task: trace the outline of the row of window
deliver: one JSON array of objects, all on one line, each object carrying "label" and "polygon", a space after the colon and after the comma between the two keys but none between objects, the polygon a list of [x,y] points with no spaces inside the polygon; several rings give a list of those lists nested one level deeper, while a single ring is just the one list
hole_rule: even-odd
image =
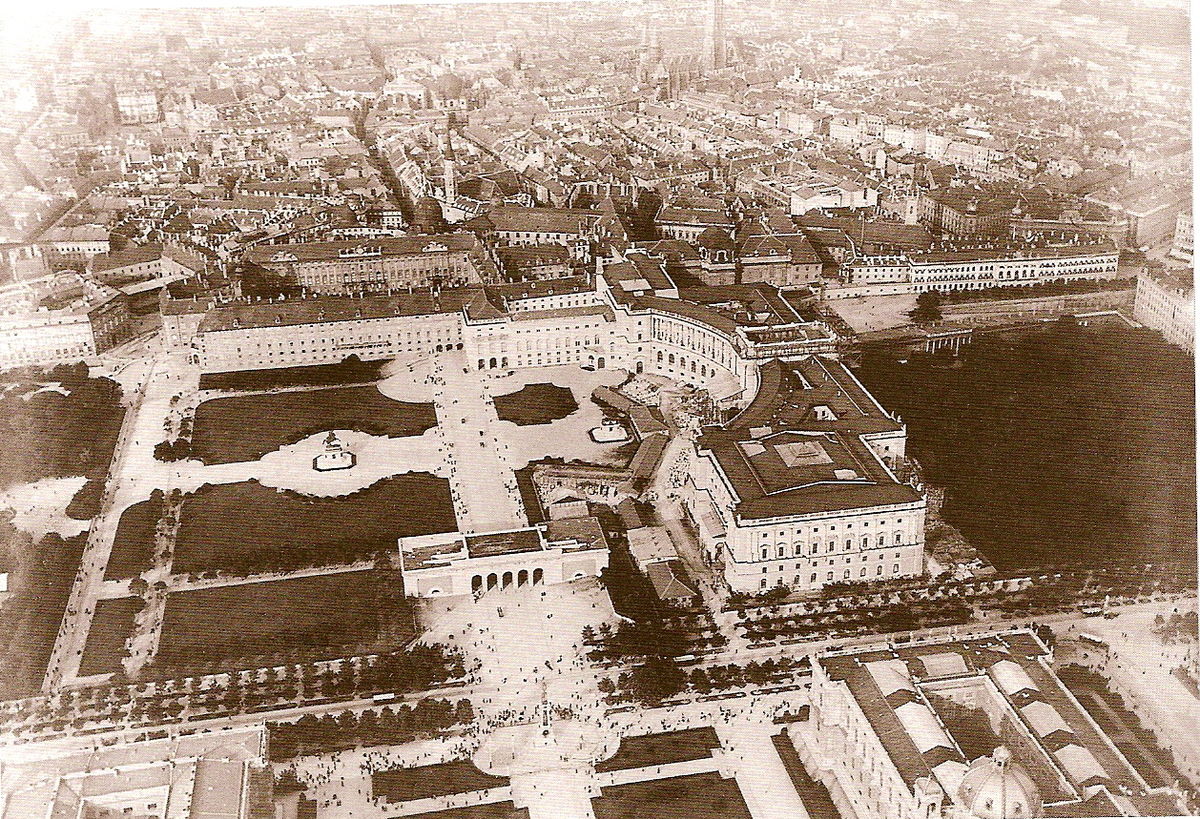
[{"label": "row of window", "polygon": [[[863,579],[869,577],[867,567],[860,567],[858,578]],[[852,576],[852,569],[844,569],[841,580],[850,580]],[[835,578],[835,571],[827,571],[825,577],[825,582],[833,582]],[[765,577],[760,579],[760,589],[768,589],[769,579]],[[793,576],[792,586],[797,586],[801,585],[801,575],[797,574]],[[810,573],[809,585],[817,584],[818,573]],[[874,576],[878,577],[883,575],[884,571],[883,565],[877,565]],[[892,574],[897,576],[900,572],[900,564],[896,563],[892,567]],[[774,585],[782,585],[781,579]]]},{"label": "row of window", "polygon": [[[776,558],[788,557],[786,545],[778,545],[776,549]],[[805,552],[803,544],[797,542],[794,546],[794,556],[803,556]],[[877,536],[876,547],[885,547],[887,543],[887,537],[884,533]],[[903,533],[895,531],[893,545],[903,545]],[[814,556],[820,552],[820,543],[813,542],[808,553]],[[762,560],[771,559],[769,547],[763,546],[760,551]],[[835,541],[831,540],[827,543],[826,554],[836,552],[837,546]],[[869,536],[863,536],[859,548],[864,549],[871,548]],[[853,539],[846,539],[844,551],[853,551],[855,548]]]}]

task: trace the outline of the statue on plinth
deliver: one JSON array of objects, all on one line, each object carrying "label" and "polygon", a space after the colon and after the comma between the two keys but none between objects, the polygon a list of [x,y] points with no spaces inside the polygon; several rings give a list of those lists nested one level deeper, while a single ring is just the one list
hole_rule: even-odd
[{"label": "statue on plinth", "polygon": [[350,451],[348,445],[342,442],[334,432],[330,431],[324,441],[324,451],[313,459],[313,468],[318,471],[328,471],[348,469],[356,465],[356,455]]}]

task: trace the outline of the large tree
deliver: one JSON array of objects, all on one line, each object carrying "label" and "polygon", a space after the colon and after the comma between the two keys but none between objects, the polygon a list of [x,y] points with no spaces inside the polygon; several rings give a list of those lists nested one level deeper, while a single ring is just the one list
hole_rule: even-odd
[{"label": "large tree", "polygon": [[942,297],[940,292],[936,290],[930,290],[917,295],[916,306],[909,313],[910,319],[917,324],[922,325],[934,324],[942,320]]}]

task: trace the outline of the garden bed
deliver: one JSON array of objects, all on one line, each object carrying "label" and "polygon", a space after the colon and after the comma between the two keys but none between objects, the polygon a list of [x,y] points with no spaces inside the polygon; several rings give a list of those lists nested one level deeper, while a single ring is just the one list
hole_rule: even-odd
[{"label": "garden bed", "polygon": [[269,453],[315,434],[332,430],[350,430],[391,437],[403,437],[422,434],[438,423],[432,404],[403,402],[384,397],[374,385],[227,397],[202,402],[196,409],[190,454],[207,464],[254,461]]},{"label": "garden bed", "polygon": [[527,809],[515,807],[514,803],[509,801],[458,808],[448,809],[409,815],[408,819],[529,819],[529,813]]},{"label": "garden bed", "polygon": [[385,361],[363,362],[352,356],[341,362],[317,365],[212,373],[202,374],[199,386],[201,390],[252,391],[305,386],[335,386],[349,384],[363,384],[377,381],[381,376],[381,369]]},{"label": "garden bed", "polygon": [[384,479],[351,495],[316,498],[285,490],[277,491],[252,480],[233,484],[206,485],[184,498],[173,566],[176,573],[196,573],[215,570],[241,574],[350,563],[395,550],[398,537],[456,531],[456,525],[448,481],[425,473],[408,473]]},{"label": "garden bed", "polygon": [[135,615],[145,606],[144,600],[136,596],[111,599],[101,599],[97,603],[88,633],[79,671],[80,676],[116,672],[121,669],[121,662],[128,654],[125,647],[125,641],[133,631]]},{"label": "garden bed", "polygon": [[570,389],[549,383],[529,384],[516,392],[493,398],[498,417],[502,420],[509,421],[519,426],[545,424],[567,417],[579,408]]},{"label": "garden bed", "polygon": [[405,625],[406,619],[395,610],[407,607],[400,587],[385,600],[380,597],[389,591],[382,588],[372,569],[176,592],[168,595],[156,663],[178,670],[269,654],[299,652],[309,656],[342,656],[346,648],[374,643],[382,625]]},{"label": "garden bed", "polygon": [[723,778],[715,772],[632,783],[603,788],[601,797],[591,800],[596,819],[644,819],[648,817],[694,817],[698,819],[751,819],[751,814],[735,780]]},{"label": "garden bed", "polygon": [[153,498],[132,505],[123,512],[119,520],[110,555],[105,571],[105,580],[133,578],[152,568],[155,543],[155,531],[162,509],[162,500]]},{"label": "garden bed", "polygon": [[379,772],[372,775],[372,787],[374,796],[390,802],[399,802],[457,794],[508,786],[511,781],[506,777],[499,777],[485,774],[469,761],[459,760],[412,768],[403,768]]},{"label": "garden bed", "polygon": [[596,771],[603,772],[628,769],[702,759],[711,756],[711,751],[720,747],[720,740],[712,726],[646,735],[622,737],[618,752],[614,756],[597,764]]}]

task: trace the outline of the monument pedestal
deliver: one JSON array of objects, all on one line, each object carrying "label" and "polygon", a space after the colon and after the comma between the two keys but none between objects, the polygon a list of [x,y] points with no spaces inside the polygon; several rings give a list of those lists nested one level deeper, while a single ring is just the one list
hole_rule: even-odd
[{"label": "monument pedestal", "polygon": [[313,469],[321,472],[349,469],[356,465],[356,455],[347,448],[333,432],[330,432],[324,443],[324,451],[313,459]]}]

